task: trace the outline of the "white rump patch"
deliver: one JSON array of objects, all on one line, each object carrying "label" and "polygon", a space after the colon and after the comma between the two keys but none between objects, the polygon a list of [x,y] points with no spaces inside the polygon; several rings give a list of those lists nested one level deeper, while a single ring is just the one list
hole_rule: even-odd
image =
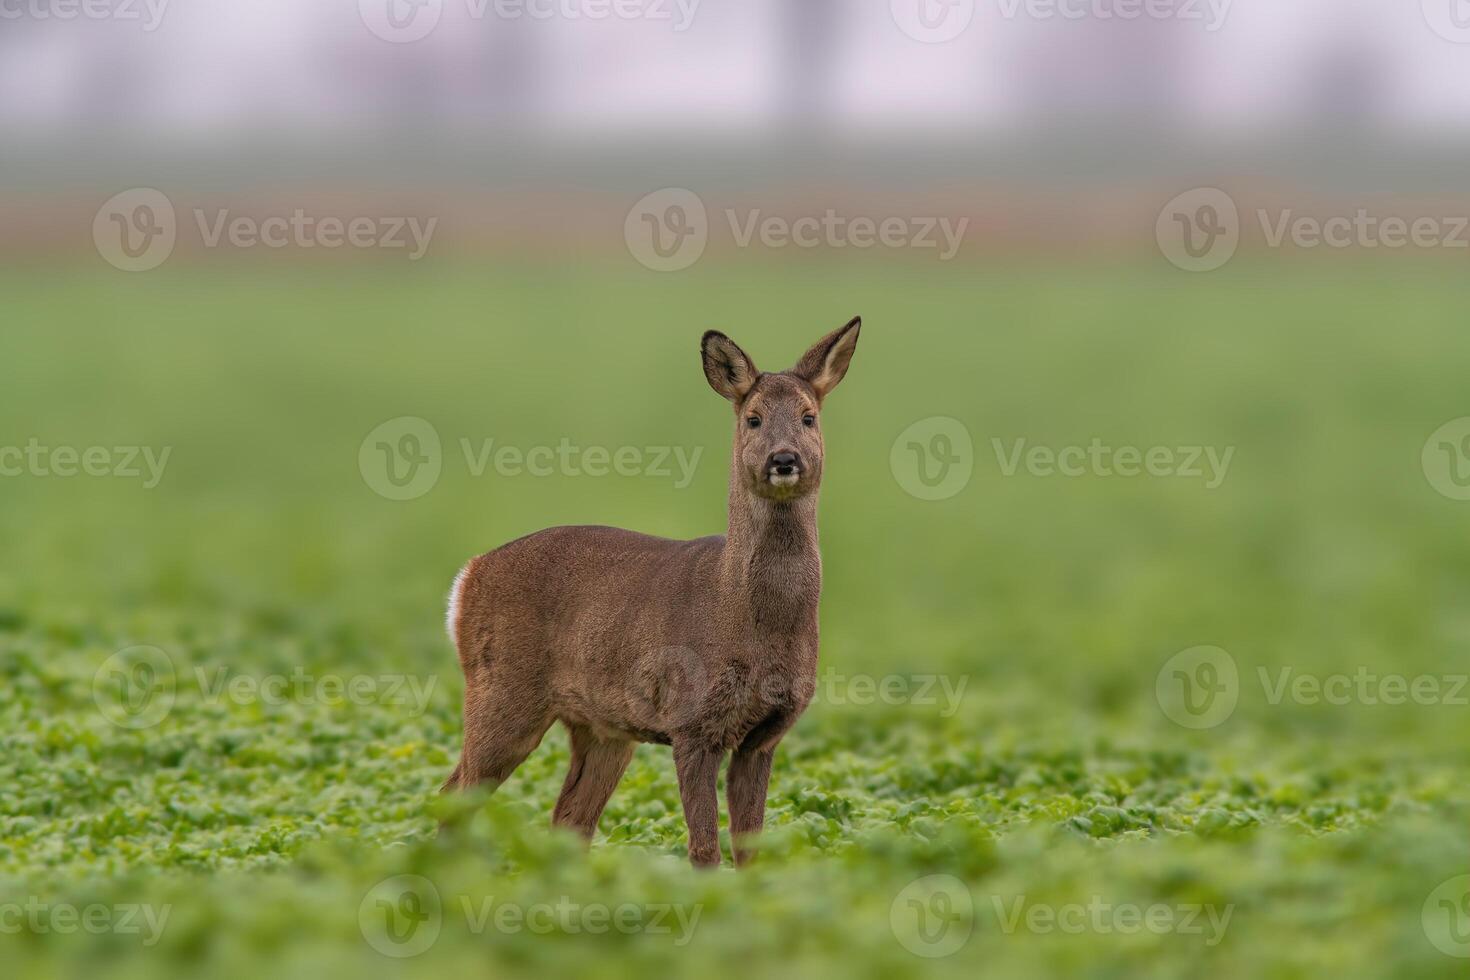
[{"label": "white rump patch", "polygon": [[462,567],[456,576],[449,592],[445,623],[447,632],[451,641],[457,642],[457,629],[461,605],[461,594],[464,582],[473,564],[473,560]]}]

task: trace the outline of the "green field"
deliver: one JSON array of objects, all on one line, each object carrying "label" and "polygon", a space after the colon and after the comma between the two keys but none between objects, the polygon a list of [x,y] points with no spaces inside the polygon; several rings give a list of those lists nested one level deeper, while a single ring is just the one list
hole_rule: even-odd
[{"label": "green field", "polygon": [[[302,977],[510,975],[639,976],[670,968],[712,979],[814,969],[844,976],[1463,977],[1469,926],[1470,782],[1470,588],[1470,505],[1435,492],[1420,463],[1428,434],[1470,411],[1470,286],[1460,265],[1250,265],[1195,277],[1149,262],[1103,266],[718,265],[663,276],[621,263],[552,271],[487,262],[399,268],[174,267],[135,276],[95,269],[13,268],[0,275],[0,446],[89,447],[170,449],[162,476],[57,475],[31,463],[0,481],[0,953],[12,977]],[[669,751],[642,746],[588,853],[548,827],[567,752],[558,728],[496,796],[444,801],[436,793],[458,753],[460,676],[441,622],[448,583],[466,557],[548,524],[605,523],[681,538],[722,529],[730,416],[699,371],[699,333],[724,329],[766,369],[786,368],[816,337],[856,313],[865,327],[851,372],[825,409],[823,687],[777,757],[762,861],[748,873],[690,871]],[[1224,478],[1006,470],[1017,439],[1026,447],[1234,447]],[[472,471],[489,439],[494,447],[676,447],[700,457],[687,486],[671,475]],[[415,500],[386,500],[359,467],[359,446],[378,424],[404,415],[427,419],[443,441],[439,481]],[[915,497],[899,434],[933,416],[959,420],[973,443],[971,480],[945,500]],[[1189,728],[1167,695],[1180,676],[1227,687],[1234,711]],[[1224,651],[1236,680],[1169,665],[1170,658],[1203,645]]]}]

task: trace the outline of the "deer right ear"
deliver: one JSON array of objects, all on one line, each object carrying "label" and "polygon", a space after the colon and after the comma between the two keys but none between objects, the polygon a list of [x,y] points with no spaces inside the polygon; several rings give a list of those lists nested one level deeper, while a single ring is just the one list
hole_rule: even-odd
[{"label": "deer right ear", "polygon": [[701,347],[704,373],[711,387],[720,395],[738,405],[755,383],[759,373],[752,361],[739,346],[722,333],[711,330],[702,335]]}]

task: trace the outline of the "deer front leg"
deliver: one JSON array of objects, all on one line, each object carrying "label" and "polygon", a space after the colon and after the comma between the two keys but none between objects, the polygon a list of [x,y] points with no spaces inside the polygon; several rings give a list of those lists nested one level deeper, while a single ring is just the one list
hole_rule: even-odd
[{"label": "deer front leg", "polygon": [[733,753],[727,780],[727,800],[734,857],[737,866],[747,866],[755,858],[754,841],[762,827],[774,750],[754,747],[742,747]]},{"label": "deer front leg", "polygon": [[674,745],[675,765],[688,832],[690,861],[696,867],[716,867],[722,862],[718,834],[718,773],[723,751],[685,742]]}]

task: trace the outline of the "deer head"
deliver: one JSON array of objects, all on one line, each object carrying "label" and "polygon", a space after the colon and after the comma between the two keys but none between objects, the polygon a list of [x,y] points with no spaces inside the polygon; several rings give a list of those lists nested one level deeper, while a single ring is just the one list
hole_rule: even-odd
[{"label": "deer head", "polygon": [[761,373],[747,354],[729,338],[716,330],[705,333],[701,343],[704,372],[712,388],[733,404],[736,422],[733,453],[732,491],[738,487],[756,496],[773,501],[789,501],[814,493],[820,485],[824,453],[819,413],[825,396],[843,379],[853,355],[860,330],[860,318],[856,318],[821,339],[789,371]]}]

